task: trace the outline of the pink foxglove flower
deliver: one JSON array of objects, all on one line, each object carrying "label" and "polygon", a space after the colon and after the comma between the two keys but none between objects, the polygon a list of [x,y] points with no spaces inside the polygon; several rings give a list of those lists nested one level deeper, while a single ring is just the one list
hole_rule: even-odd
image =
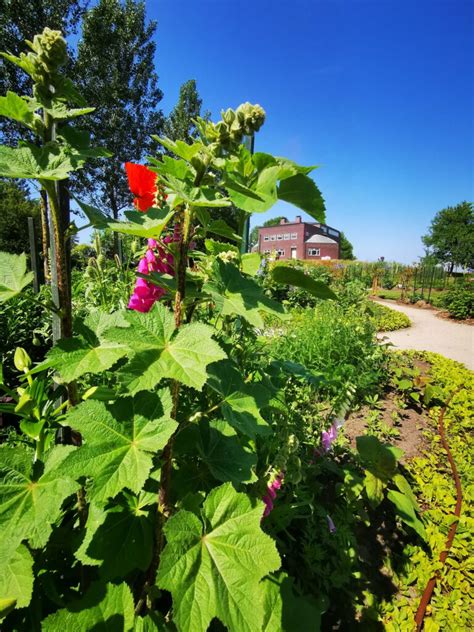
[{"label": "pink foxglove flower", "polygon": [[284,472],[280,472],[271,481],[267,487],[267,490],[262,499],[265,504],[265,507],[262,519],[268,516],[273,509],[274,504],[273,503],[276,497],[276,491],[281,488],[284,477]]}]

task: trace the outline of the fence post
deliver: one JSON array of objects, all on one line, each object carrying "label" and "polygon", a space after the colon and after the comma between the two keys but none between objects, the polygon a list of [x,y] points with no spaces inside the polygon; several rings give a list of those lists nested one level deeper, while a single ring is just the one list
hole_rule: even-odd
[{"label": "fence post", "polygon": [[431,279],[429,287],[428,294],[427,302],[430,303],[431,293],[433,287],[435,272],[435,266],[433,266],[432,269]]},{"label": "fence post", "polygon": [[33,289],[35,293],[39,292],[40,285],[39,268],[39,263],[37,247],[36,236],[36,231],[33,217],[28,217],[28,223],[29,241],[31,261],[31,268],[34,276],[33,279]]}]

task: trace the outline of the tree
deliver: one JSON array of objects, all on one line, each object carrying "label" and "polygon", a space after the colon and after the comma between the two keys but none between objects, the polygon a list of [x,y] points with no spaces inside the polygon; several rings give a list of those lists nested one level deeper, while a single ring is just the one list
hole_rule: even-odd
[{"label": "tree", "polygon": [[[0,0],[0,38],[2,50],[17,55],[25,49],[25,39],[32,41],[35,34],[39,33],[46,27],[62,31],[64,36],[75,32],[85,9],[86,2],[82,0],[37,0],[25,2],[24,0]],[[5,95],[9,90],[19,94],[27,94],[31,93],[32,84],[31,77],[16,66],[0,57],[0,94]],[[2,138],[2,142],[11,144],[18,138],[19,130],[18,126],[2,116],[0,120],[0,134]]]},{"label": "tree", "polygon": [[287,218],[283,216],[277,216],[277,217],[270,219],[266,221],[260,226],[256,226],[252,228],[249,239],[251,247],[258,243],[258,232],[260,228],[279,225],[283,219],[285,222],[289,222]]},{"label": "tree", "polygon": [[40,243],[39,220],[39,205],[37,201],[29,198],[27,190],[25,186],[13,181],[4,181],[0,180],[0,251],[18,254],[29,251],[28,217],[33,217],[37,228],[38,244]]},{"label": "tree", "polygon": [[474,207],[473,203],[465,201],[453,207],[446,207],[437,213],[431,223],[428,234],[422,237],[423,243],[429,248],[428,253],[434,255],[439,262],[449,264],[449,270],[451,274],[455,266],[474,268]]},{"label": "tree", "polygon": [[353,260],[356,258],[353,253],[353,246],[351,242],[350,242],[342,231],[340,234],[340,259],[347,260]]},{"label": "tree", "polygon": [[97,108],[81,126],[89,132],[94,145],[107,147],[113,154],[112,159],[101,159],[93,161],[76,176],[73,186],[78,193],[117,219],[121,209],[130,204],[131,200],[123,165],[127,161],[141,161],[152,145],[151,133],[160,134],[163,123],[163,114],[157,107],[162,98],[153,61],[156,45],[153,39],[157,23],[146,21],[145,2],[133,0],[99,0],[98,4],[84,16],[82,33],[75,70],[79,90],[89,105]]},{"label": "tree", "polygon": [[[173,140],[182,140],[189,143],[197,136],[197,132],[194,121],[201,116],[202,101],[197,90],[196,81],[192,79],[186,82],[181,86],[179,96],[178,102],[175,107],[164,122],[164,135]],[[210,115],[206,112],[203,118],[208,119]]]}]

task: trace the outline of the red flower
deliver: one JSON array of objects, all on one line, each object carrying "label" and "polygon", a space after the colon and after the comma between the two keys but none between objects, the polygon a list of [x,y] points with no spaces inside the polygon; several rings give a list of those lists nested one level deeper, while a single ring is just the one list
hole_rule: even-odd
[{"label": "red flower", "polygon": [[155,201],[157,190],[157,174],[151,171],[145,166],[129,162],[125,162],[125,166],[129,183],[129,187],[134,196],[134,204],[137,209],[142,212],[146,212],[151,207],[155,206]]}]

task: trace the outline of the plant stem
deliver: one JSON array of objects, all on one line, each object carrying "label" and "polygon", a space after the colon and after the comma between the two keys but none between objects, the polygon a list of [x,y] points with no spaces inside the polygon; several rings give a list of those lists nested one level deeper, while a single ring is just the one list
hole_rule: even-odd
[{"label": "plant stem", "polygon": [[[143,587],[135,609],[135,615],[140,614],[145,604],[149,588],[153,585],[159,564],[161,552],[164,545],[164,538],[163,527],[171,511],[169,503],[169,493],[172,469],[173,444],[177,429],[170,438],[162,453],[162,464],[160,486],[158,494],[154,548],[152,561],[148,569]],[[177,284],[174,305],[174,314],[176,329],[181,326],[183,318],[187,261],[191,234],[192,216],[192,210],[189,206],[185,208],[182,226],[182,231],[178,256],[178,263],[176,272]],[[180,390],[180,383],[174,379],[171,385],[173,406],[171,417],[177,421]]]}]

